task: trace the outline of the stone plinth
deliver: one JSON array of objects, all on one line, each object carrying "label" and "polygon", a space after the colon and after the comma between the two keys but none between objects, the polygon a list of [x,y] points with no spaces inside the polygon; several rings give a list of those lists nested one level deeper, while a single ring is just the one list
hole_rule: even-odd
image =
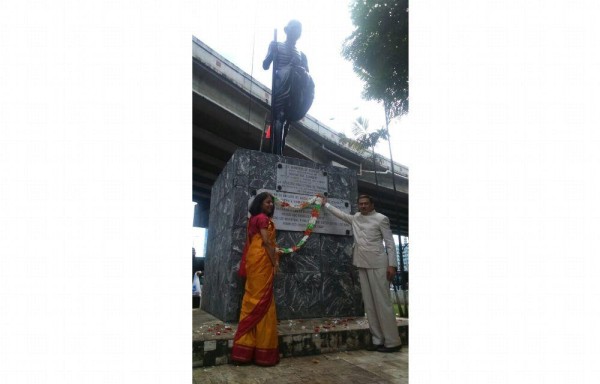
[{"label": "stone plinth", "polygon": [[[249,199],[261,189],[277,190],[276,171],[278,163],[289,164],[327,172],[328,197],[347,200],[352,203],[352,212],[356,211],[357,185],[355,172],[348,169],[319,164],[308,161],[243,149],[239,149],[234,154],[214,184],[212,190],[205,268],[205,283],[203,287],[202,309],[224,321],[237,322],[244,289],[244,280],[237,276],[243,248],[245,244]],[[280,271],[275,280],[275,296],[278,319],[291,319],[325,317],[363,316],[364,312],[357,270],[352,265],[352,236],[313,233],[299,252],[281,256]],[[302,238],[303,232],[277,230],[277,244],[281,247],[290,247]]]},{"label": "stone plinth", "polygon": [[[298,319],[281,321],[277,327],[278,335],[278,344],[281,358],[306,356],[362,349],[371,344],[371,337],[367,317],[352,317],[350,318],[324,318]],[[206,367],[231,363],[231,352],[234,336],[237,330],[237,323],[225,323],[199,309],[193,309],[192,314],[192,328],[193,368]],[[401,339],[403,348],[408,346],[409,319],[404,318],[396,318],[396,322]]]}]

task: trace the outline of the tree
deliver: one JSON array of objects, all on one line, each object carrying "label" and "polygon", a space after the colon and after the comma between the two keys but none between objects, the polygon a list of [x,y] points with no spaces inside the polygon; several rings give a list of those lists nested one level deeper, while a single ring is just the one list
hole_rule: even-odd
[{"label": "tree", "polygon": [[354,0],[350,6],[351,16],[355,29],[352,33],[344,42],[342,49],[342,56],[352,62],[354,70],[365,83],[363,97],[369,100],[375,100],[383,103],[385,115],[385,123],[386,139],[389,145],[393,188],[395,201],[397,193],[395,179],[395,172],[389,132],[389,121],[395,117],[407,113],[409,105],[408,58],[408,0]]},{"label": "tree", "polygon": [[388,136],[385,127],[372,132],[369,131],[369,122],[367,118],[360,116],[353,122],[352,133],[355,139],[348,138],[343,134],[339,135],[341,136],[340,142],[360,152],[365,152],[369,149],[371,152],[374,172],[375,172],[376,189],[379,190],[376,165],[375,148],[380,139],[386,140]]},{"label": "tree", "polygon": [[344,42],[342,50],[343,57],[353,63],[354,70],[365,83],[363,94],[364,99],[383,102],[386,112],[391,118],[408,112],[408,0],[354,0],[350,7],[352,22],[356,28],[353,32]]}]

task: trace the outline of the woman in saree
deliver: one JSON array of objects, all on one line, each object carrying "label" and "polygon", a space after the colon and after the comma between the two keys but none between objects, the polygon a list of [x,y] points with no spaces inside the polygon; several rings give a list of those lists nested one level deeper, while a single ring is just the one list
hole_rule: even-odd
[{"label": "woman in saree", "polygon": [[278,269],[278,256],[276,252],[275,235],[275,227],[271,218],[274,211],[274,198],[269,193],[263,192],[256,196],[250,206],[249,211],[251,215],[248,222],[246,246],[243,253],[239,272],[240,276],[246,277],[245,289],[240,312],[240,319],[234,341],[231,358],[234,362],[243,364],[253,362],[258,365],[269,366],[277,364],[279,360],[277,320],[273,289],[274,277]]}]

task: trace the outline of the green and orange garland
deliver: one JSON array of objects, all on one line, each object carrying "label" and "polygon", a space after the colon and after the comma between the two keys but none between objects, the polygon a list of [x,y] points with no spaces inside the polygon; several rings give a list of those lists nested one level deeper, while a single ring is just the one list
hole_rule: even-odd
[{"label": "green and orange garland", "polygon": [[274,204],[284,209],[301,210],[312,206],[311,217],[304,232],[304,235],[298,243],[290,248],[276,248],[276,251],[283,254],[297,252],[306,242],[312,233],[318,217],[320,213],[323,199],[319,194],[311,197],[306,201],[302,202],[299,206],[294,206],[289,203],[274,197]]}]

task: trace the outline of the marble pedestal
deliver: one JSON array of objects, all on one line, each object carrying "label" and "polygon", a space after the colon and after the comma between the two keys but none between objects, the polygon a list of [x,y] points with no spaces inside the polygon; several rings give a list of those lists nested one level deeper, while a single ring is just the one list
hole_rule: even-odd
[{"label": "marble pedestal", "polygon": [[[201,308],[222,321],[235,322],[239,321],[239,311],[244,290],[244,280],[237,276],[243,248],[245,244],[249,198],[262,189],[276,190],[277,164],[281,163],[321,170],[327,173],[328,197],[348,200],[352,205],[352,211],[356,212],[357,185],[355,171],[347,169],[314,163],[310,161],[290,158],[240,148],[234,154],[214,184],[212,189],[203,292]],[[364,316],[364,311],[357,270],[352,264],[352,236],[313,233],[300,252],[281,256],[280,271],[275,280],[275,296],[278,319]],[[288,247],[298,242],[303,236],[302,232],[277,230],[277,245]]]}]

